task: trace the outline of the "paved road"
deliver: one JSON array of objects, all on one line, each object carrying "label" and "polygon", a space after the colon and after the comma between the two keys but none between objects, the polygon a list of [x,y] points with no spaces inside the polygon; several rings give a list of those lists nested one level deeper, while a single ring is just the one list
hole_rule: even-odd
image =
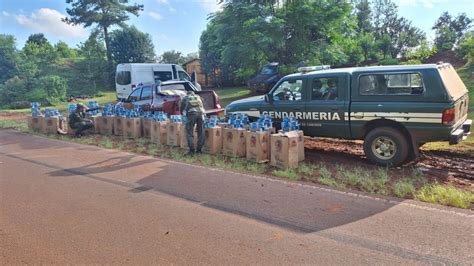
[{"label": "paved road", "polygon": [[189,264],[376,264],[474,264],[474,212],[407,201],[383,200],[351,193],[345,193],[311,185],[211,169],[88,146],[61,142],[0,129],[0,261],[4,264],[32,263]]}]

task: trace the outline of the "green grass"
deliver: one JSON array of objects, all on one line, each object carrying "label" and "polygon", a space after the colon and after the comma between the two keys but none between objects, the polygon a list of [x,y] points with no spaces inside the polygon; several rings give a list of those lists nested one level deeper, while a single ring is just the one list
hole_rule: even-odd
[{"label": "green grass", "polygon": [[400,198],[409,198],[413,197],[414,193],[415,193],[416,189],[413,183],[413,180],[407,179],[403,179],[398,181],[393,185],[393,191],[394,195]]},{"label": "green grass", "polygon": [[28,126],[26,121],[7,120],[0,120],[0,128],[9,128],[18,130],[24,132],[28,131]]},{"label": "green grass", "polygon": [[272,173],[273,175],[278,177],[287,178],[291,180],[300,180],[301,177],[299,176],[297,172],[296,172],[292,169],[287,169],[283,170],[276,170],[272,171]]},{"label": "green grass", "polygon": [[228,88],[216,89],[215,91],[218,95],[222,106],[224,107],[228,105],[231,102],[240,99],[244,98],[249,97],[253,94],[251,91],[245,87],[235,87],[233,88]]},{"label": "green grass", "polygon": [[470,208],[471,204],[474,203],[474,193],[462,190],[451,186],[447,186],[439,184],[427,184],[420,189],[415,195],[415,199],[426,202],[435,203],[467,209]]},{"label": "green grass", "polygon": [[[105,92],[100,96],[82,100],[78,99],[78,102],[81,102],[86,103],[90,101],[96,101],[100,104],[102,105],[106,103],[115,102],[116,100],[116,92]],[[69,103],[68,102],[64,102],[57,105],[49,106],[42,107],[42,109],[48,108],[57,109],[61,111],[66,111]],[[13,112],[26,113],[31,112],[31,108],[27,108],[23,109],[1,109],[0,111],[3,112]]]}]

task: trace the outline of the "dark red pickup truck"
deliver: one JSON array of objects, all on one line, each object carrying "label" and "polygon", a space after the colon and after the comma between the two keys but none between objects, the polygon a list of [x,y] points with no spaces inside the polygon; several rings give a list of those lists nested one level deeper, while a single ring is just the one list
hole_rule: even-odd
[{"label": "dark red pickup truck", "polygon": [[180,114],[180,100],[185,96],[187,91],[193,91],[202,98],[206,114],[218,114],[224,111],[220,104],[218,96],[213,90],[201,90],[188,81],[168,81],[164,82],[160,82],[155,84],[141,84],[129,95],[127,99],[117,104],[126,106],[126,108],[132,105],[140,105],[145,111],[162,111],[170,115]]}]

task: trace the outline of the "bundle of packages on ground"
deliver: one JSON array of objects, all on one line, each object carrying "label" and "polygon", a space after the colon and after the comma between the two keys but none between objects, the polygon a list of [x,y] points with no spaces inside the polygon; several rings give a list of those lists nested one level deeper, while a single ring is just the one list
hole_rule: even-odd
[{"label": "bundle of packages on ground", "polygon": [[302,147],[303,151],[303,155],[300,154],[300,143],[304,143],[304,138],[300,139],[300,135],[299,124],[297,120],[289,117],[285,117],[282,122],[282,129],[277,133],[271,135],[270,154],[270,165],[281,168],[297,168],[300,160],[301,155],[304,159],[304,146]]},{"label": "bundle of packages on ground", "polygon": [[28,124],[29,128],[33,131],[40,132],[46,134],[54,134],[58,133],[65,134],[68,129],[67,125],[67,121],[64,116],[62,116],[60,112],[56,109],[46,109],[43,111],[41,111],[39,103],[33,102],[31,105],[31,115],[28,119]]},{"label": "bundle of packages on ground", "polygon": [[165,113],[162,115],[157,117],[152,120],[151,125],[151,130],[150,135],[151,141],[157,144],[164,145],[166,145],[167,141],[167,133],[169,121]]},{"label": "bundle of packages on ground", "polygon": [[[252,123],[247,115],[234,113],[226,119],[215,116],[205,117],[203,134],[205,141],[201,151],[212,155],[221,154],[232,157],[242,157],[252,162],[263,163],[269,162],[273,166],[281,168],[297,168],[299,162],[304,160],[304,138],[303,131],[299,130],[299,124],[296,119],[285,117],[280,125],[282,129],[276,134],[272,119],[267,115],[262,115]],[[86,116],[93,121],[95,128],[92,132],[105,135],[115,135],[127,138],[138,138],[142,137],[150,139],[153,143],[175,147],[188,148],[188,142],[186,126],[186,117],[181,115],[168,115],[162,112],[145,112],[136,106],[130,109],[125,108],[121,105],[106,104],[101,112],[97,111]],[[31,130],[49,133],[55,133],[59,130],[64,130],[67,126],[66,119],[60,115],[57,110],[45,110],[44,115],[40,109],[38,103],[32,103],[32,116],[28,118],[28,124]],[[194,147],[196,147],[198,135],[195,127],[193,133]],[[89,104],[89,108],[96,108],[97,104],[93,102]],[[72,113],[75,109],[70,105],[67,110]]]},{"label": "bundle of packages on ground", "polygon": [[44,115],[42,113],[40,109],[40,103],[34,102],[33,102],[29,105],[31,105],[31,116],[28,116],[27,121],[28,119],[28,126],[30,130],[37,132],[41,132],[43,123],[42,120],[44,119]]}]

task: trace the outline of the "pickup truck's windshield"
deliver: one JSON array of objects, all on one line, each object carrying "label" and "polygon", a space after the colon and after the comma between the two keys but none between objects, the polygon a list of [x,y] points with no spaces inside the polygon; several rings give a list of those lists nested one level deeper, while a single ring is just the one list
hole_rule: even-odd
[{"label": "pickup truck's windshield", "polygon": [[276,67],[265,66],[265,68],[264,66],[261,72],[261,74],[265,75],[269,75],[277,73],[276,72]]}]

